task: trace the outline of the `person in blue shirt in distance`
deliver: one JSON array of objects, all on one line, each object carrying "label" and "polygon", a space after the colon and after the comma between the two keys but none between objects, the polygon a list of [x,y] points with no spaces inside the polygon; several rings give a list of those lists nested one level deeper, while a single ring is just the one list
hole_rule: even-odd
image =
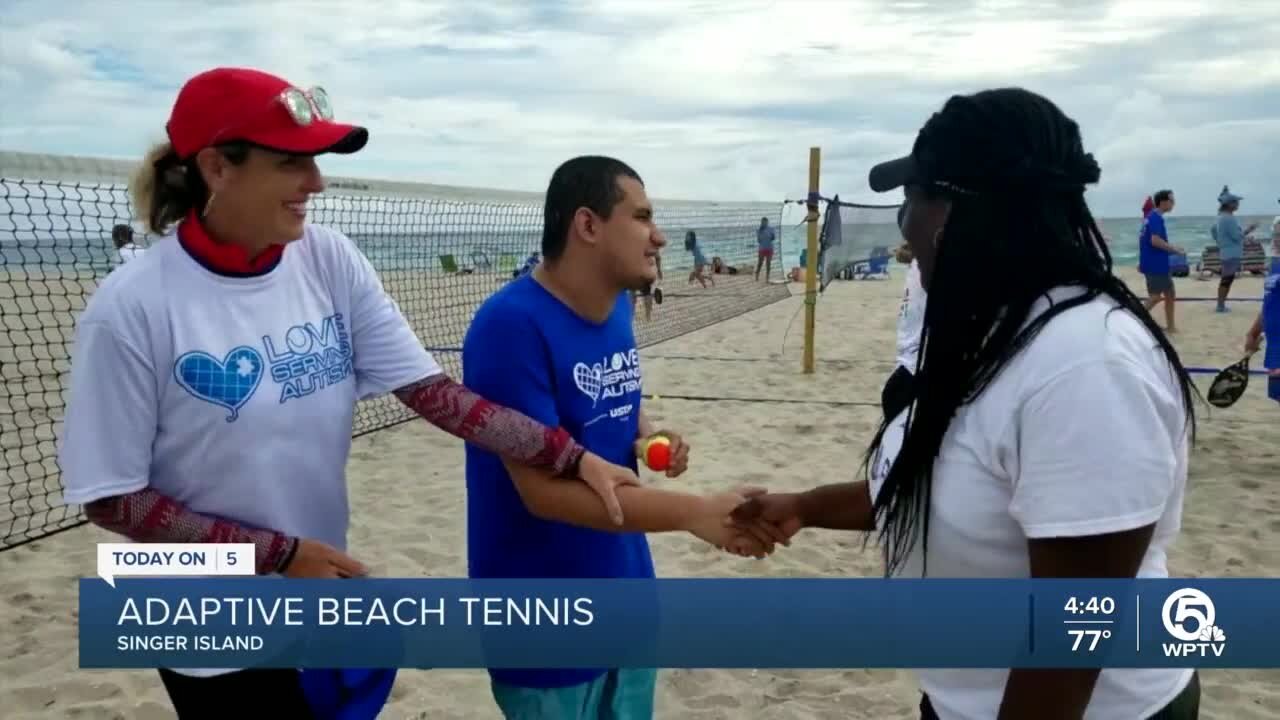
[{"label": "person in blue shirt in distance", "polygon": [[758,257],[754,280],[758,281],[762,267],[765,271],[765,280],[767,283],[770,279],[772,259],[774,254],[774,245],[776,238],[776,233],[773,228],[769,226],[768,217],[762,217],[757,233],[758,251]]},{"label": "person in blue shirt in distance", "polygon": [[698,242],[695,230],[688,230],[685,236],[685,249],[693,255],[693,269],[690,273],[688,283],[692,284],[696,279],[704,289],[709,284],[714,287],[715,283],[713,275],[706,272],[707,260]]},{"label": "person in blue shirt in distance", "polygon": [[1143,304],[1149,312],[1161,301],[1165,301],[1166,332],[1176,333],[1174,308],[1176,297],[1170,266],[1170,254],[1186,255],[1185,250],[1168,242],[1169,237],[1163,216],[1172,211],[1175,204],[1173,192],[1167,189],[1158,191],[1153,197],[1154,207],[1144,219],[1139,238],[1139,259],[1140,271],[1145,276],[1148,298]]},{"label": "person in blue shirt in distance", "polygon": [[[642,443],[659,432],[641,409],[641,380],[629,293],[657,280],[656,257],[667,241],[654,223],[652,207],[638,173],[619,160],[591,155],[571,159],[555,170],[546,193],[542,260],[531,273],[512,281],[480,305],[463,343],[464,382],[476,392],[544,421],[554,419],[599,456],[634,469]],[[468,572],[472,578],[655,578],[655,572],[645,532],[684,531],[734,554],[761,556],[774,550],[771,538],[730,528],[725,520],[734,506],[765,491],[751,487],[704,496],[646,486],[623,486],[616,489],[625,520],[618,527],[590,487],[577,488],[546,473],[532,472],[469,443],[466,448]],[[643,669],[492,669],[492,695],[506,718],[525,720],[584,720],[609,717],[642,720],[652,717],[656,672]],[[675,432],[661,431],[671,442],[672,459],[666,477],[677,477],[687,469],[690,446]]]}]

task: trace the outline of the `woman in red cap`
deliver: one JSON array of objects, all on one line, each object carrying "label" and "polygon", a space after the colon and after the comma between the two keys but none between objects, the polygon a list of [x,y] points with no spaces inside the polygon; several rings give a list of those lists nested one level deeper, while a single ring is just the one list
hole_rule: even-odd
[{"label": "woman in red cap", "polygon": [[[72,358],[70,394],[60,452],[66,503],[84,504],[90,521],[138,542],[253,543],[258,574],[304,578],[354,577],[366,573],[365,567],[346,553],[349,510],[345,473],[357,400],[390,392],[433,425],[487,450],[591,484],[621,521],[614,486],[638,482],[633,472],[588,452],[567,433],[486,401],[448,378],[416,336],[368,261],[343,233],[307,223],[307,200],[326,187],[314,157],[324,153],[355,153],[368,141],[366,129],[336,122],[324,90],[302,91],[280,78],[254,70],[221,68],[196,75],[182,87],[166,127],[169,141],[150,151],[129,188],[138,213],[161,239],[143,256],[106,277],[79,319]],[[309,717],[300,672],[279,669],[201,670],[160,671],[179,716],[245,717],[257,690],[291,707],[282,717]]]}]

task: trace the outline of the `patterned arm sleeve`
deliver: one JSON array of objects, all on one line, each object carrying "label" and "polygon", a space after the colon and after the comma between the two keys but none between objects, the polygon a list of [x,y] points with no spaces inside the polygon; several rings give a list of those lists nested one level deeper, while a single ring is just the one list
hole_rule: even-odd
[{"label": "patterned arm sleeve", "polygon": [[585,450],[564,428],[550,428],[515,410],[490,402],[442,373],[399,389],[394,393],[407,406],[429,422],[452,435],[528,466],[546,469],[559,476],[574,477]]},{"label": "patterned arm sleeve", "polygon": [[107,530],[124,536],[137,542],[206,543],[252,543],[255,547],[256,572],[261,575],[282,572],[293,558],[298,540],[275,531],[252,528],[224,519],[215,518],[194,512],[172,498],[148,488],[134,492],[93,501],[85,506],[86,515],[91,522]]}]

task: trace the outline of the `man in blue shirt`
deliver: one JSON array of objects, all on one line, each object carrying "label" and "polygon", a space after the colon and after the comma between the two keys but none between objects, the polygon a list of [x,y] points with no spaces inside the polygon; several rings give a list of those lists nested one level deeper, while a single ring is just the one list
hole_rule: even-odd
[{"label": "man in blue shirt", "polygon": [[1263,361],[1263,366],[1268,372],[1267,394],[1270,398],[1280,403],[1280,264],[1273,264],[1264,281],[1262,307],[1254,323],[1246,335],[1246,351],[1252,353],[1262,348],[1263,338],[1266,337],[1266,350]]},{"label": "man in blue shirt", "polygon": [[1171,211],[1176,203],[1172,190],[1161,190],[1153,195],[1154,209],[1146,215],[1141,228],[1139,240],[1139,268],[1145,279],[1149,299],[1144,303],[1148,311],[1161,301],[1165,301],[1166,328],[1168,333],[1175,333],[1175,292],[1170,267],[1169,254],[1186,255],[1185,250],[1168,242],[1168,234],[1163,216]]},{"label": "man in blue shirt", "polygon": [[[657,279],[656,259],[666,240],[653,222],[653,210],[638,174],[624,163],[611,158],[590,156],[568,160],[553,173],[546,196],[541,263],[529,274],[513,280],[483,303],[473,320],[463,344],[464,384],[482,396],[567,430],[593,452],[613,462],[636,468],[638,446],[657,432],[641,410],[641,376],[628,291],[643,288]],[[772,544],[738,534],[724,524],[729,512],[757,488],[701,496],[642,486],[618,487],[617,494],[624,516],[621,527],[613,522],[596,493],[583,483],[570,483],[541,472],[531,472],[468,443],[466,465],[469,575],[474,578],[654,578],[655,573],[646,532],[685,531],[731,552],[761,556],[772,550]],[[492,692],[506,718],[525,720],[589,720],[609,718],[652,718],[656,671],[640,669],[491,669]],[[689,447],[676,433],[663,432],[672,441],[668,478],[680,475],[687,467]]]}]

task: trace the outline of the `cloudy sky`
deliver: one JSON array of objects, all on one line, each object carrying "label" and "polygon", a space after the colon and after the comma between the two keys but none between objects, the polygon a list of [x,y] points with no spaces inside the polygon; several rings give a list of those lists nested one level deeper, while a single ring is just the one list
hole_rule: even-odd
[{"label": "cloudy sky", "polygon": [[809,146],[823,148],[822,193],[865,202],[897,201],[868,191],[865,176],[872,162],[906,151],[919,125],[951,94],[1013,83],[1045,93],[1081,123],[1087,146],[1103,164],[1103,181],[1089,194],[1096,213],[1107,216],[1135,216],[1144,195],[1163,186],[1178,191],[1180,214],[1212,213],[1222,184],[1245,196],[1244,213],[1280,213],[1280,1],[1244,0],[1228,3],[1192,0],[1047,2],[979,0],[790,2],[643,0],[429,2],[422,0],[208,2],[204,0],[2,0],[0,15],[0,149],[132,158],[158,139],[177,89],[188,75],[218,65],[252,65],[329,91],[341,118],[367,124],[373,133],[367,150],[351,158],[328,158],[323,168],[334,174],[540,191],[555,164],[576,153],[608,153],[634,164],[655,197],[770,201],[804,195]]}]

